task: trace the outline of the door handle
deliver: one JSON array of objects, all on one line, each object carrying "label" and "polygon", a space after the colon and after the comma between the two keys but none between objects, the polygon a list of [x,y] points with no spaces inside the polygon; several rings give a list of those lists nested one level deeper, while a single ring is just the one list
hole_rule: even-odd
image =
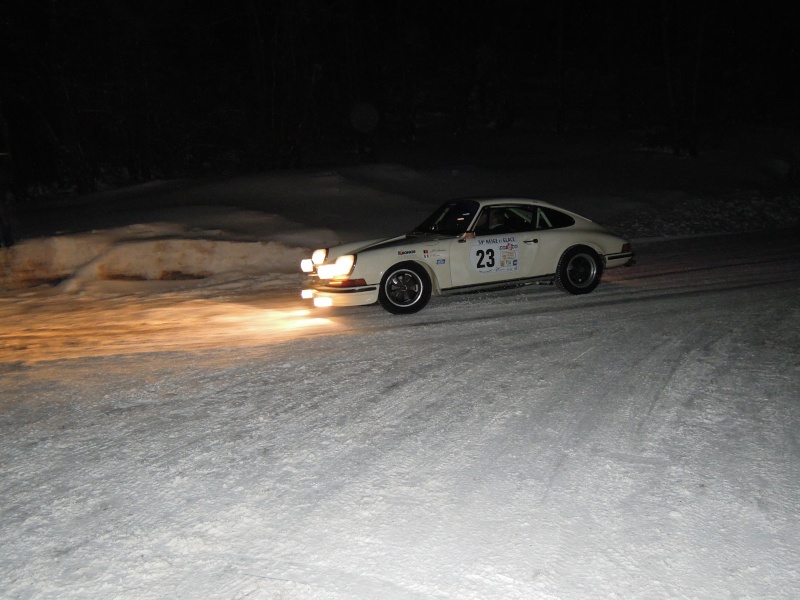
[{"label": "door handle", "polygon": [[534,244],[538,243],[538,239],[535,238],[531,240],[524,240],[524,243],[529,244]]}]

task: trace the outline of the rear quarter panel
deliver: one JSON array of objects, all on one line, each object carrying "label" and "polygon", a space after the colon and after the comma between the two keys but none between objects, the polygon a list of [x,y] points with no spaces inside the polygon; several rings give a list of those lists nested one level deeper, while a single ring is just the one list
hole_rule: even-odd
[{"label": "rear quarter panel", "polygon": [[537,256],[537,275],[543,275],[555,273],[560,257],[568,248],[578,245],[586,245],[602,256],[620,251],[624,240],[604,230],[592,227],[575,226],[567,228],[543,231],[539,232],[539,248]]}]

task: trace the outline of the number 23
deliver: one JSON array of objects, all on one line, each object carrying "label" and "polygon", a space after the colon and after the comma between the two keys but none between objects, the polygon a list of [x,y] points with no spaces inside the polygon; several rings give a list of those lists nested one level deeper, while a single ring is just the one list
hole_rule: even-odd
[{"label": "number 23", "polygon": [[484,250],[477,250],[476,252],[478,259],[477,264],[477,268],[491,268],[495,266],[495,254],[493,249],[488,249]]}]

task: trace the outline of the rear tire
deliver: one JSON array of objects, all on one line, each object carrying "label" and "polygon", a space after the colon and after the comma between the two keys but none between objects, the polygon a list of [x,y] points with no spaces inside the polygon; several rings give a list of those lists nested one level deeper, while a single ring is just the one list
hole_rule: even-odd
[{"label": "rear tire", "polygon": [[555,276],[555,283],[563,291],[575,295],[587,294],[594,290],[600,282],[603,269],[602,259],[595,251],[586,246],[574,246],[565,251],[559,261]]},{"label": "rear tire", "polygon": [[389,312],[395,314],[409,314],[414,313],[424,308],[430,299],[432,288],[431,279],[424,268],[412,262],[396,264],[388,270],[381,281],[378,299],[382,307]]}]

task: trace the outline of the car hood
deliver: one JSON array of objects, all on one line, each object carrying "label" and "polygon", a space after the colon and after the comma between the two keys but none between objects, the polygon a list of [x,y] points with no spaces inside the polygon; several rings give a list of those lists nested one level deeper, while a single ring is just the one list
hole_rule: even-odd
[{"label": "car hood", "polygon": [[371,250],[375,250],[403,246],[407,246],[411,244],[427,244],[437,240],[450,239],[451,236],[435,235],[417,235],[405,234],[400,236],[348,243],[330,248],[328,255],[328,260],[332,260],[339,256],[347,254],[356,254]]}]

